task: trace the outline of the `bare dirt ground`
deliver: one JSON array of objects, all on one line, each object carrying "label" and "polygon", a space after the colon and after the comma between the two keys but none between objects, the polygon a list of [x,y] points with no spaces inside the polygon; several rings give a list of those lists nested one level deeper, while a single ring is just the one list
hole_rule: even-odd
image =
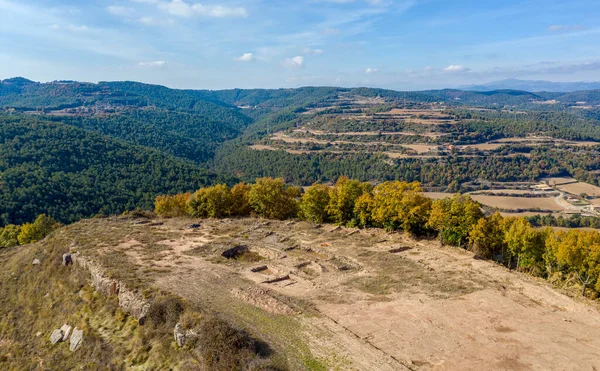
[{"label": "bare dirt ground", "polygon": [[[136,272],[151,286],[178,294],[197,304],[211,309],[266,340],[293,359],[305,359],[309,353],[314,361],[290,364],[291,369],[374,370],[594,370],[600,368],[600,314],[592,303],[573,299],[554,289],[544,281],[510,271],[491,262],[474,259],[470,252],[439,246],[437,242],[413,240],[400,233],[390,234],[380,230],[357,230],[300,222],[281,222],[247,218],[227,220],[206,220],[172,219],[143,223],[113,219],[91,220],[73,225],[71,234],[79,236],[81,253],[103,256],[105,264],[120,264],[119,272]],[[201,223],[199,228],[189,228],[190,223]],[[113,253],[119,260],[106,258]]]}]

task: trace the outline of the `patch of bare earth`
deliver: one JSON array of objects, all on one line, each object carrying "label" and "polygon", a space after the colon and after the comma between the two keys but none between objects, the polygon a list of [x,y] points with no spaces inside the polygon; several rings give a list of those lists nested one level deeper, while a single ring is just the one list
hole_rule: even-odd
[{"label": "patch of bare earth", "polygon": [[[110,220],[90,221],[85,223],[101,223],[106,234],[121,223],[121,236],[112,236],[113,248],[125,251],[128,267],[147,272],[147,278],[153,287],[178,294],[197,304],[211,309],[269,342],[276,349],[290,355],[290,359],[302,359],[308,353],[329,369],[348,370],[399,370],[403,369],[448,370],[588,370],[600,367],[600,314],[592,304],[575,300],[555,290],[546,282],[508,270],[491,262],[474,259],[471,252],[440,246],[435,242],[413,240],[399,233],[390,234],[380,230],[358,230],[300,222],[281,222],[247,218],[226,220],[201,220],[199,228],[188,228],[195,221],[183,219],[164,220],[161,226],[129,225]],[[148,267],[168,267],[168,272],[153,273]],[[307,365],[290,361],[291,369],[305,369]]]}]

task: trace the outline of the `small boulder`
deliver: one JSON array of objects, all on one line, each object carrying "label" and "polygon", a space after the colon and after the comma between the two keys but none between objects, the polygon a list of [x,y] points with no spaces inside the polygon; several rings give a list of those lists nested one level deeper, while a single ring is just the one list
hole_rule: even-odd
[{"label": "small boulder", "polygon": [[39,265],[41,263],[39,259],[37,259],[37,258],[33,260],[32,265]]},{"label": "small boulder", "polygon": [[179,347],[183,347],[185,345],[186,339],[186,335],[182,325],[179,323],[177,323],[174,329],[174,338],[176,342]]},{"label": "small boulder", "polygon": [[72,327],[67,324],[65,324],[61,327],[60,331],[61,330],[63,334],[62,339],[61,341],[65,341],[68,340],[71,333]]},{"label": "small boulder", "polygon": [[75,328],[72,333],[70,340],[70,349],[71,351],[75,351],[80,348],[83,338],[83,330],[78,330],[80,329]]},{"label": "small boulder", "polygon": [[71,265],[73,263],[71,254],[65,253],[62,258],[63,258],[62,263],[66,266]]},{"label": "small boulder", "polygon": [[58,329],[57,329],[53,331],[50,337],[51,344],[53,345],[59,342],[60,341],[62,341],[63,335],[63,334],[62,330]]},{"label": "small boulder", "polygon": [[36,335],[36,337],[40,337],[42,334],[42,332],[37,332]]},{"label": "small boulder", "polygon": [[192,224],[188,227],[191,229],[195,229],[201,227],[201,224],[197,223],[193,224]]}]

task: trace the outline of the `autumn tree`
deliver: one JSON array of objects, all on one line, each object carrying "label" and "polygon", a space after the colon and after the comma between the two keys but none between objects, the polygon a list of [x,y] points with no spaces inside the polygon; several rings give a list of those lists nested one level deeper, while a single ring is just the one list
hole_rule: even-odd
[{"label": "autumn tree", "polygon": [[192,195],[188,202],[189,211],[191,216],[201,218],[219,218],[229,216],[233,203],[231,191],[227,185],[221,184],[211,187],[201,188]]},{"label": "autumn tree", "polygon": [[328,220],[327,207],[330,201],[330,196],[329,194],[330,190],[328,186],[322,184],[314,183],[311,187],[310,186],[302,196],[299,206],[300,214],[301,218],[307,220],[317,223],[322,223]]},{"label": "autumn tree", "polygon": [[230,213],[233,216],[245,216],[250,215],[252,210],[249,201],[249,193],[252,187],[244,182],[236,184],[231,190],[232,202]]},{"label": "autumn tree", "polygon": [[59,223],[54,219],[44,214],[40,214],[33,223],[27,223],[21,226],[20,232],[17,238],[20,245],[32,243],[38,241],[42,239],[52,232],[56,228],[60,227],[60,223]]},{"label": "autumn tree", "polygon": [[499,213],[497,212],[486,218],[480,218],[474,226],[469,234],[469,243],[471,244],[473,252],[478,256],[482,258],[489,259],[498,255],[503,255],[506,249],[504,227],[506,223],[504,217]]},{"label": "autumn tree", "polygon": [[167,217],[176,217],[188,215],[187,205],[191,195],[190,193],[184,193],[182,194],[157,196],[155,200],[155,213],[160,216]]},{"label": "autumn tree", "polygon": [[9,224],[0,230],[0,248],[5,248],[15,246],[19,244],[18,237],[21,231],[21,227],[13,224]]},{"label": "autumn tree", "polygon": [[446,198],[434,201],[432,207],[429,219],[426,226],[438,231],[441,243],[447,243],[458,246],[461,246],[467,242],[471,231],[483,214],[478,203],[472,200],[469,195],[461,195],[457,194],[450,198]]},{"label": "autumn tree", "polygon": [[248,194],[249,203],[253,210],[259,215],[263,217],[282,220],[296,216],[298,211],[298,203],[296,199],[300,196],[301,190],[296,187],[287,187],[283,178],[259,178],[251,188]]},{"label": "autumn tree", "polygon": [[374,223],[388,230],[396,230],[400,229],[417,235],[424,234],[426,230],[426,226],[431,208],[431,200],[423,195],[420,182],[414,182],[410,183],[397,181],[390,181],[377,185],[372,191],[372,197],[371,216]]},{"label": "autumn tree", "polygon": [[567,232],[558,232],[550,236],[547,241],[548,248],[552,253],[556,260],[557,265],[566,272],[576,274],[582,285],[582,295],[584,295],[587,287],[592,286],[596,291],[600,291],[600,233],[593,231],[572,230]]},{"label": "autumn tree", "polygon": [[346,177],[340,177],[333,188],[330,191],[330,200],[327,207],[327,211],[331,218],[336,224],[345,225],[358,224],[355,213],[355,203],[361,195],[370,191],[372,187],[369,183],[365,183],[355,180],[351,180]]},{"label": "autumn tree", "polygon": [[539,230],[533,227],[523,218],[516,218],[505,231],[505,240],[506,246],[511,260],[516,257],[518,269],[528,268],[531,274],[541,270],[544,262],[543,256],[545,251],[545,242],[548,230]]}]

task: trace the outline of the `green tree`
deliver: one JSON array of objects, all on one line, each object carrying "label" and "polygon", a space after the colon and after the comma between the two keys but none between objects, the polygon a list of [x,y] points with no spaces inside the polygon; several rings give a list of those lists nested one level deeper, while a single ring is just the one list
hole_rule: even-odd
[{"label": "green tree", "polygon": [[259,178],[251,188],[248,195],[250,205],[257,214],[263,217],[282,220],[296,216],[298,211],[298,203],[296,199],[300,196],[300,189],[296,187],[287,187],[283,178]]},{"label": "green tree", "polygon": [[330,190],[328,186],[322,184],[314,183],[302,196],[299,207],[300,211],[300,215],[303,219],[315,222],[316,223],[322,223],[328,220],[327,205],[329,204],[330,198],[329,194]]}]

